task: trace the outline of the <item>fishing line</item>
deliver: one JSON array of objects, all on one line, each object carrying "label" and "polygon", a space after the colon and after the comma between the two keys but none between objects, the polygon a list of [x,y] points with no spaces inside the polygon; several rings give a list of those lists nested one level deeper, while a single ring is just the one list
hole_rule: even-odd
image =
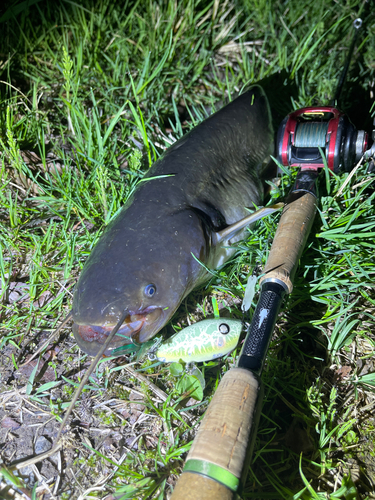
[{"label": "fishing line", "polygon": [[68,419],[71,414],[84,386],[104,353],[125,320],[128,315],[127,309],[126,311],[125,309],[122,315],[118,322],[112,330],[108,336],[108,337],[91,363],[90,367],[87,370],[74,396],[66,413],[62,422],[56,438],[56,444],[58,444],[62,434],[64,427],[66,424]]}]

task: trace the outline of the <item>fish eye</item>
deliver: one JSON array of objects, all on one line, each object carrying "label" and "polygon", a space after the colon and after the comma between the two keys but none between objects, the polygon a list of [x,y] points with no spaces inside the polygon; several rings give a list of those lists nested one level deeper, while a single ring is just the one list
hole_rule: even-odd
[{"label": "fish eye", "polygon": [[229,333],[230,329],[230,327],[225,323],[221,323],[218,328],[220,333],[224,334],[225,335]]},{"label": "fish eye", "polygon": [[148,284],[145,288],[144,291],[144,295],[145,293],[146,297],[153,297],[156,292],[156,285],[152,284]]}]

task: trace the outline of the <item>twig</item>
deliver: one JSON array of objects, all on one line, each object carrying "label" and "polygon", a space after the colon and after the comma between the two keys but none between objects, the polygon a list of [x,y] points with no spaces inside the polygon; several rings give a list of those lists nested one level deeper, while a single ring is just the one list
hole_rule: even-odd
[{"label": "twig", "polygon": [[26,362],[18,366],[22,367],[25,366],[29,363],[41,352],[48,346],[57,335],[60,331],[68,322],[71,318],[72,314],[71,310],[62,322],[56,329],[45,343],[39,348],[34,353]]},{"label": "twig", "polygon": [[56,495],[58,490],[61,479],[62,473],[62,468],[61,451],[59,451],[57,455],[57,469],[59,473],[56,479],[55,485],[54,487],[53,494]]},{"label": "twig", "polygon": [[77,401],[83,389],[91,374],[95,368],[98,362],[102,357],[107,347],[110,343],[125,320],[128,314],[127,311],[125,311],[115,327],[113,329],[95,357],[92,362],[90,366],[87,370],[75,394],[65,415],[62,423],[59,430],[56,440],[59,441],[63,431],[65,425],[69,417],[72,412]]},{"label": "twig", "polygon": [[[105,342],[102,346],[86,372],[78,388],[75,393],[68,409],[60,426],[56,439],[56,444],[49,451],[18,464],[14,464],[13,467],[19,469],[38,462],[47,458],[59,451],[63,445],[60,441],[62,434],[64,428],[84,387],[98,362],[102,357],[108,345],[112,340],[123,323],[128,313],[125,311],[120,319],[109,335]],[[71,315],[70,312],[58,329],[61,329],[63,324],[67,322]]]},{"label": "twig", "polygon": [[52,492],[49,486],[46,482],[41,475],[39,471],[35,465],[32,465],[32,468],[34,473],[38,479],[39,483],[41,483],[41,486],[37,491],[40,489],[47,489],[47,490],[51,496],[52,500],[56,500],[56,498]]},{"label": "twig", "polygon": [[347,185],[355,174],[356,172],[359,168],[364,158],[364,156],[363,155],[355,167],[350,173],[338,191],[334,198],[334,199],[340,196]]},{"label": "twig", "polygon": [[124,365],[124,368],[136,378],[141,382],[143,383],[163,401],[166,401],[168,397],[167,394],[150,381],[144,376],[135,370],[130,366],[128,365]]},{"label": "twig", "polygon": [[[28,101],[31,106],[32,104],[32,102],[27,98],[25,94],[22,93],[19,89],[8,82],[1,80],[0,79],[0,83],[7,85],[15,90],[19,93]],[[30,110],[28,107],[27,109],[30,111]]]},{"label": "twig", "polygon": [[113,470],[110,474],[103,479],[98,480],[96,483],[93,487],[88,488],[78,499],[79,500],[84,500],[87,496],[90,493],[96,491],[103,491],[104,488],[106,484],[107,484],[117,471],[125,459],[129,451],[128,448],[126,451],[121,457],[117,463],[116,467]]},{"label": "twig", "polygon": [[44,453],[38,455],[25,461],[10,466],[11,469],[15,468],[17,469],[21,469],[28,466],[33,465],[38,462],[47,458],[54,454],[62,448],[63,444],[64,443],[56,443],[51,449]]},{"label": "twig", "polygon": [[279,16],[279,18],[283,26],[288,33],[292,38],[298,47],[298,42],[296,38],[286,24],[283,18],[283,16]]}]

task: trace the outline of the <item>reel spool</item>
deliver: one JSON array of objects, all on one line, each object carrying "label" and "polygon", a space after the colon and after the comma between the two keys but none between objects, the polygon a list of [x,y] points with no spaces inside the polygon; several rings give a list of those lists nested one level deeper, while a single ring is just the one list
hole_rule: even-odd
[{"label": "reel spool", "polygon": [[280,125],[277,136],[277,158],[280,163],[285,166],[299,167],[303,170],[317,170],[325,166],[319,147],[325,156],[329,169],[336,173],[350,171],[366,151],[368,139],[368,134],[363,130],[358,131],[346,115],[336,108],[331,106],[309,107],[300,109],[288,115]]}]

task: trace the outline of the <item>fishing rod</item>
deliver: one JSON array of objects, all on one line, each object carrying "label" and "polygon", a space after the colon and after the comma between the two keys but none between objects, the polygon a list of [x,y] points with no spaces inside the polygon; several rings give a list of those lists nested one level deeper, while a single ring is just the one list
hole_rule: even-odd
[{"label": "fishing rod", "polygon": [[[375,130],[372,135],[374,145],[367,150],[368,136],[365,131],[358,131],[345,114],[340,111],[334,101],[332,106],[309,107],[300,109],[288,115],[280,125],[277,136],[277,158],[282,165],[299,168],[295,184],[284,207],[260,284],[261,288],[259,300],[246,336],[237,365],[226,373],[221,381],[205,414],[189,453],[182,473],[173,492],[171,500],[234,500],[245,481],[254,443],[263,397],[261,374],[269,344],[284,296],[292,292],[294,276],[313,223],[318,203],[316,186],[320,172],[325,165],[334,173],[349,172],[361,158],[369,159],[375,153]],[[353,24],[355,32],[344,69],[336,89],[335,100],[340,96],[358,33],[363,21],[357,18]]]}]

